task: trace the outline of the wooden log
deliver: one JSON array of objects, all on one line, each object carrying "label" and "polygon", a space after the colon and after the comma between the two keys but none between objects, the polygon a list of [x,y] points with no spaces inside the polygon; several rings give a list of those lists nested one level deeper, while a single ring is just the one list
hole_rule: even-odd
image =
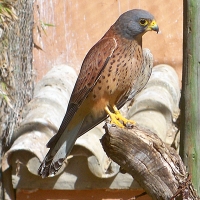
[{"label": "wooden log", "polygon": [[192,184],[190,178],[180,157],[174,149],[170,147],[163,143],[161,139],[154,133],[147,129],[138,125],[127,128],[121,128],[114,126],[110,124],[106,124],[105,127],[106,134],[101,138],[102,145],[105,151],[110,158],[121,166],[122,169],[133,176],[133,177],[141,186],[153,199],[166,200],[173,199],[179,196],[180,199],[200,199],[198,198]]}]

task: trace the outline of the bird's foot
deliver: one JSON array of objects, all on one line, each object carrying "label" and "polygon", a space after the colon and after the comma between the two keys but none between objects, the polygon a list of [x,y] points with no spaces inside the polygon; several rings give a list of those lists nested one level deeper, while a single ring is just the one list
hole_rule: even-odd
[{"label": "bird's foot", "polygon": [[110,113],[109,115],[111,119],[111,122],[109,123],[114,124],[117,126],[121,128],[124,128],[124,124],[120,122],[122,121],[119,120],[119,117],[114,113]]},{"label": "bird's foot", "polygon": [[137,124],[136,123],[135,121],[131,120],[128,119],[123,116],[122,115],[118,110],[116,112],[115,110],[116,119],[117,117],[118,121],[122,122],[124,126],[126,126],[130,124],[133,125]]},{"label": "bird's foot", "polygon": [[113,106],[114,113],[111,112],[108,108],[107,106],[105,109],[111,119],[111,124],[115,124],[117,126],[121,128],[123,128],[128,125],[130,124],[133,125],[137,124],[134,122],[136,121],[126,119],[120,112],[117,108],[116,106]]}]

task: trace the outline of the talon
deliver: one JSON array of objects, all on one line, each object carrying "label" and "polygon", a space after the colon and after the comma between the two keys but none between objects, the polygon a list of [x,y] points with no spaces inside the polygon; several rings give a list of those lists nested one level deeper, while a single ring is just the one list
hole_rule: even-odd
[{"label": "talon", "polygon": [[[133,128],[135,124],[132,123],[127,123],[126,126],[127,129],[133,129]],[[135,123],[135,121],[131,121],[134,122]]]},{"label": "talon", "polygon": [[118,119],[118,118],[117,114],[111,112],[107,106],[106,105],[105,110],[111,119],[111,122],[110,123],[115,125],[121,128],[124,128],[124,126]]},{"label": "talon", "polygon": [[122,116],[122,115],[119,110],[118,110],[116,106],[113,106],[113,109],[115,113],[117,116],[118,120],[122,121],[124,125],[125,126],[129,126],[127,127],[131,126],[128,124],[135,125],[136,123],[136,122],[132,120],[129,120]]},{"label": "talon", "polygon": [[119,120],[117,115],[113,113],[109,113],[111,114],[109,115],[111,119],[111,122],[109,123],[114,124],[117,126],[121,128],[124,128],[124,126]]},{"label": "talon", "polygon": [[113,106],[114,113],[111,112],[108,107],[105,107],[105,110],[108,114],[111,119],[111,122],[109,123],[114,124],[117,126],[121,128],[124,128],[125,126],[129,127],[130,125],[128,124],[135,125],[136,123],[134,121],[126,119],[126,118],[122,116],[120,112],[117,108],[116,106]]}]

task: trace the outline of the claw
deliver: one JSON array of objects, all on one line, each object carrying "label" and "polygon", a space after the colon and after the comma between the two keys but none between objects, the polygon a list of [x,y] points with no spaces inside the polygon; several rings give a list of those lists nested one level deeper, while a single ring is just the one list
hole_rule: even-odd
[{"label": "claw", "polygon": [[124,128],[127,124],[131,124],[135,125],[136,124],[135,121],[129,120],[122,116],[120,112],[117,108],[116,106],[113,106],[114,113],[111,112],[108,107],[105,107],[105,110],[108,114],[111,119],[111,124],[115,124],[117,126],[121,128]]},{"label": "claw", "polygon": [[117,114],[111,112],[107,106],[106,105],[105,110],[109,116],[111,120],[112,121],[109,123],[114,124],[117,126],[121,128],[124,128],[124,126],[119,120]]},{"label": "claw", "polygon": [[122,117],[122,115],[119,110],[118,110],[116,106],[113,106],[113,109],[115,113],[117,116],[118,120],[122,121],[124,125],[131,124],[135,125],[137,123],[135,121],[126,119],[123,115]]}]

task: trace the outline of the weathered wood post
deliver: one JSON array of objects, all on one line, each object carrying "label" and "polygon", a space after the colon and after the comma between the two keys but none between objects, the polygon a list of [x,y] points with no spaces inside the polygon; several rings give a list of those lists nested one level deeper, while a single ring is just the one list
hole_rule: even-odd
[{"label": "weathered wood post", "polygon": [[181,112],[181,155],[184,162],[187,167],[187,171],[191,174],[193,185],[200,195],[200,2],[197,0],[184,0],[184,15],[183,42],[183,70],[182,89]]}]

